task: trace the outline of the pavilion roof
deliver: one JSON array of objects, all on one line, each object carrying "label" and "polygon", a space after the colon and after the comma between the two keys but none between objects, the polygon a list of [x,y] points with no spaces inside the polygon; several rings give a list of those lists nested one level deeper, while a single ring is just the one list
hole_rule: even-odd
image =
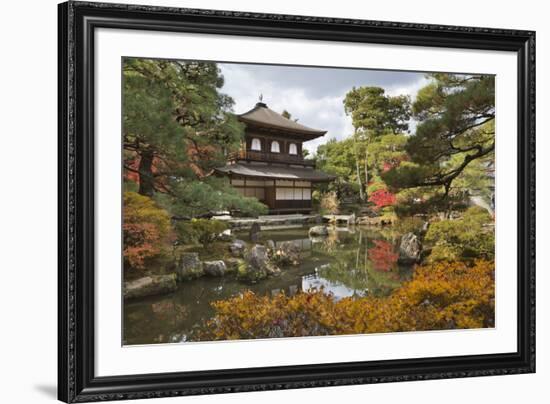
[{"label": "pavilion roof", "polygon": [[249,111],[238,116],[239,120],[247,124],[273,130],[279,130],[284,132],[301,136],[306,140],[310,140],[324,135],[326,131],[314,129],[306,126],[287,118],[276,112],[268,108],[266,104],[259,101],[254,108]]},{"label": "pavilion roof", "polygon": [[331,181],[337,177],[312,168],[274,165],[263,165],[247,163],[232,163],[220,168],[214,169],[219,173],[236,175],[248,177],[267,178],[290,180],[305,180],[315,182],[322,182]]}]

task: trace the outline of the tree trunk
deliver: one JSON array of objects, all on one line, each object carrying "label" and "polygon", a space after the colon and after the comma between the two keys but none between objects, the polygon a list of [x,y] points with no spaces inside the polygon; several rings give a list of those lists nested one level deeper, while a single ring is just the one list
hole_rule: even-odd
[{"label": "tree trunk", "polygon": [[365,199],[364,200],[363,187],[361,177],[359,159],[359,153],[357,143],[357,136],[358,135],[354,134],[354,144],[355,148],[356,164],[356,168],[357,180],[359,187],[360,199],[363,203]]},{"label": "tree trunk", "polygon": [[365,162],[364,166],[365,180],[365,198],[367,201],[368,197],[368,183],[369,185],[368,178],[368,142],[365,149]]},{"label": "tree trunk", "polygon": [[140,153],[139,172],[139,189],[138,193],[142,195],[152,197],[154,192],[154,179],[152,170],[153,160],[154,155],[152,151],[145,151]]},{"label": "tree trunk", "polygon": [[360,198],[362,202],[363,200],[364,202],[363,187],[360,172],[359,161],[360,160],[356,159],[356,163],[357,179],[359,187]]}]

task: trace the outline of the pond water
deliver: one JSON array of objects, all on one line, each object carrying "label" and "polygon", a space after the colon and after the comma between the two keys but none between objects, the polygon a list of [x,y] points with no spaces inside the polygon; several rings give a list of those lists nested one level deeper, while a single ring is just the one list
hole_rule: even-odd
[{"label": "pond water", "polygon": [[[124,304],[124,345],[185,342],[192,340],[193,331],[198,329],[204,321],[212,317],[214,313],[209,303],[214,301],[233,297],[248,289],[258,294],[272,296],[283,291],[288,295],[312,289],[320,289],[338,299],[346,297],[361,297],[369,294],[379,296],[388,294],[412,276],[412,268],[397,265],[397,248],[399,235],[387,229],[379,230],[358,227],[354,228],[332,228],[328,237],[314,239],[308,237],[308,227],[273,231],[262,231],[262,240],[274,240],[276,244],[285,241],[292,241],[302,247],[302,261],[299,266],[284,268],[280,276],[266,279],[255,284],[249,284],[239,281],[232,276],[217,278],[204,277],[180,284],[178,290],[171,294],[130,301]],[[201,259],[220,259],[219,252],[212,248],[198,250]],[[247,241],[247,234],[237,234],[237,237]]]}]

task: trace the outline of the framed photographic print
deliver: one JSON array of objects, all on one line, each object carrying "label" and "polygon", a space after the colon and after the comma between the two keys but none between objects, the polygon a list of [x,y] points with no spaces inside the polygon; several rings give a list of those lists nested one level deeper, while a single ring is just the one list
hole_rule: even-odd
[{"label": "framed photographic print", "polygon": [[66,402],[110,400],[535,372],[535,33],[526,31],[114,4],[69,2],[59,5],[59,399]]}]

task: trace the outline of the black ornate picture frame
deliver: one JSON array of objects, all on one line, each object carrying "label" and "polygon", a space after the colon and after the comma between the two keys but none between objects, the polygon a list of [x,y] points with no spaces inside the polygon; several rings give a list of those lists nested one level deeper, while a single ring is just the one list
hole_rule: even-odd
[{"label": "black ornate picture frame", "polygon": [[[165,397],[191,395],[404,381],[528,373],[535,372],[535,33],[530,31],[391,22],[225,11],[79,2],[67,2],[59,5],[58,103],[58,146],[59,156],[58,179],[59,266],[58,285],[58,399],[67,402],[78,402]],[[94,165],[94,33],[98,28],[268,37],[415,46],[508,51],[517,54],[517,109],[518,116],[517,139],[518,184],[517,205],[517,351],[509,353],[288,366],[96,377],[94,373],[95,350],[94,341]]]}]

